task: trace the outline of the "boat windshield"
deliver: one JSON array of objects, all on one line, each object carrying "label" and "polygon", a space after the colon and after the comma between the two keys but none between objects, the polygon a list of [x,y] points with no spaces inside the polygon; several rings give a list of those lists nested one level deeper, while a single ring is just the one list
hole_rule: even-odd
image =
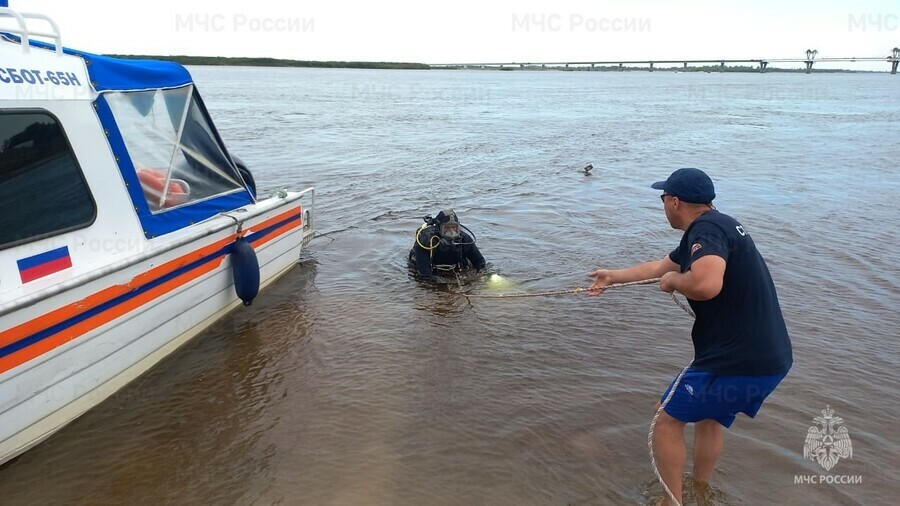
[{"label": "boat windshield", "polygon": [[112,111],[151,211],[158,212],[243,189],[244,184],[235,167],[221,146],[191,84],[180,88],[108,93],[105,97]]}]

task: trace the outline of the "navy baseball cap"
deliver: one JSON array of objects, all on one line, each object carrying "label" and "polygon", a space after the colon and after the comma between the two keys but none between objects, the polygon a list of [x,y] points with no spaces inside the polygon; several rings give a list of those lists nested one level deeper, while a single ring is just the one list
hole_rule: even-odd
[{"label": "navy baseball cap", "polygon": [[711,179],[706,173],[699,169],[695,168],[680,168],[672,173],[666,181],[659,181],[651,185],[652,189],[662,190],[667,194],[677,197],[684,202],[704,204],[710,203],[716,197],[713,183]]}]

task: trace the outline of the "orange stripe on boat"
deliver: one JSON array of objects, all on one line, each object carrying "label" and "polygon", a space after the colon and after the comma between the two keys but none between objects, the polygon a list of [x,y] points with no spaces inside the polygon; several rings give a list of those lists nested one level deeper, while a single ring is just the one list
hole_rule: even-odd
[{"label": "orange stripe on boat", "polygon": [[235,236],[233,235],[158,266],[146,272],[139,274],[127,283],[111,286],[87,297],[0,333],[0,348],[7,346],[27,337],[60,323],[111,300],[145,284],[215,252],[234,240]]},{"label": "orange stripe on boat", "polygon": [[298,207],[268,219],[249,228],[248,231],[260,231],[287,219],[293,216],[300,215],[302,224],[302,206],[298,206]]},{"label": "orange stripe on boat", "polygon": [[295,220],[297,221],[292,221],[276,229],[270,233],[250,243],[255,247],[260,246],[278,237],[288,231],[297,228],[301,226],[302,224],[300,220]]},{"label": "orange stripe on boat", "polygon": [[[127,283],[112,286],[39,317],[0,333],[0,348],[10,345],[99,306],[214,253],[235,240],[235,234],[137,275]],[[20,365],[107,323],[178,287],[218,268],[227,255],[222,255],[141,294],[37,342],[0,359],[0,373]],[[293,220],[257,239],[253,244],[259,246],[302,224],[302,206],[275,216],[251,227],[248,231],[261,231],[273,225],[299,215],[299,219]]]},{"label": "orange stripe on boat", "polygon": [[50,337],[39,341],[25,348],[0,359],[0,374],[50,351],[135,309],[165,294],[170,291],[218,268],[224,258],[222,256],[161,284],[140,295],[116,305],[101,313],[76,324]]}]

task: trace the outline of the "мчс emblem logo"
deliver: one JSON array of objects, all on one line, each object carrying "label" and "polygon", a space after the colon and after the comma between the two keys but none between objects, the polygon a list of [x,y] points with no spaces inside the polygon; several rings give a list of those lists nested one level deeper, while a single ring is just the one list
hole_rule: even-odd
[{"label": "\u043c\u0447\u0441 emblem logo", "polygon": [[805,458],[816,461],[827,471],[831,470],[841,458],[852,458],[852,447],[849,433],[846,427],[842,425],[843,419],[834,415],[834,411],[828,405],[825,410],[821,411],[823,416],[816,416],[813,420],[817,425],[809,428],[806,438],[803,451]]}]

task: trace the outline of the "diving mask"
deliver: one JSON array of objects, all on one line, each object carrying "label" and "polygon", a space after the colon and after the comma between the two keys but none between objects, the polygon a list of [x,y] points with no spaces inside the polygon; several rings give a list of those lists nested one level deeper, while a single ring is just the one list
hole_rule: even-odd
[{"label": "diving mask", "polygon": [[459,238],[460,232],[459,223],[451,221],[440,225],[440,235],[445,238],[450,239],[455,239]]},{"label": "diving mask", "polygon": [[446,209],[437,214],[433,222],[438,225],[438,232],[441,237],[452,241],[460,237],[459,221],[455,212],[451,209]]}]

